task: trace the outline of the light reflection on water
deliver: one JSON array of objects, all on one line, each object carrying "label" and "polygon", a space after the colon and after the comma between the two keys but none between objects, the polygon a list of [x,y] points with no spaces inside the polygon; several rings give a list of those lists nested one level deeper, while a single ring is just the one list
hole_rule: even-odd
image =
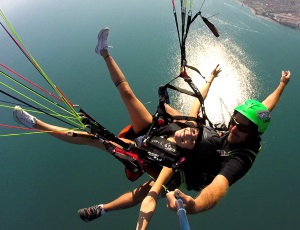
[{"label": "light reflection on water", "polygon": [[[255,97],[256,92],[254,86],[255,75],[251,70],[251,66],[253,66],[253,62],[239,46],[228,38],[222,38],[214,39],[211,35],[201,33],[197,32],[191,32],[187,41],[186,48],[188,65],[194,66],[201,72],[204,77],[208,77],[217,64],[220,64],[222,71],[213,83],[207,98],[205,101],[206,112],[210,120],[215,123],[222,122],[228,122],[229,118],[235,107],[246,99]],[[184,114],[188,114],[193,98],[189,96],[181,94],[170,93],[172,97],[173,106]],[[193,81],[199,89],[205,81],[201,76],[192,70],[188,70],[188,74],[192,77]],[[188,85],[182,79],[178,79],[174,84],[181,87],[181,88],[190,89]],[[174,67],[171,71],[173,76],[177,74],[178,76],[179,62],[173,64]],[[180,60],[179,54],[177,58],[177,60]]]}]

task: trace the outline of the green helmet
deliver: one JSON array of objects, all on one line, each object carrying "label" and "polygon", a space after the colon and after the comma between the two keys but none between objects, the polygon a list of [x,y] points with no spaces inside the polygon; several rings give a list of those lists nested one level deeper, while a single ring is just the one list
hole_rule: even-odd
[{"label": "green helmet", "polygon": [[258,126],[258,132],[260,133],[264,133],[268,127],[270,123],[270,113],[266,107],[260,102],[256,100],[252,100],[251,99],[247,100],[242,104],[236,107],[235,110],[243,115],[251,121]]}]

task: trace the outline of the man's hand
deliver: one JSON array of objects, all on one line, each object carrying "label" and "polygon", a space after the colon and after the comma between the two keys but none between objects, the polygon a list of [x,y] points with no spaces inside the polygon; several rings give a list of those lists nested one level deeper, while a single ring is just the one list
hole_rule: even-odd
[{"label": "man's hand", "polygon": [[177,189],[175,189],[175,190],[166,194],[168,201],[167,207],[171,210],[176,211],[176,196],[180,196],[181,200],[182,199],[185,210],[186,208],[187,213],[193,213],[193,212],[195,205],[195,201],[192,197],[185,194],[179,190]]},{"label": "man's hand", "polygon": [[282,71],[282,73],[281,82],[285,85],[287,85],[290,80],[291,74],[289,70],[285,71]]}]

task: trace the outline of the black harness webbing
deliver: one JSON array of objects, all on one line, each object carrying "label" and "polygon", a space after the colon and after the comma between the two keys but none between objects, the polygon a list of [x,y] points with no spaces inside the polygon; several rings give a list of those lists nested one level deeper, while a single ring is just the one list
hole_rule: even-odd
[{"label": "black harness webbing", "polygon": [[[181,160],[180,156],[177,152],[168,156],[166,154],[162,154],[158,151],[151,151],[151,149],[137,147],[131,144],[126,143],[104,127],[94,120],[91,116],[87,114],[84,110],[80,109],[80,113],[84,115],[85,119],[83,122],[86,125],[90,126],[91,132],[94,136],[93,138],[101,139],[108,152],[112,153],[117,159],[119,155],[115,154],[121,151],[118,148],[109,142],[110,141],[120,145],[123,149],[122,153],[123,159],[127,159],[123,156],[125,155],[129,157],[130,160],[135,154],[140,159],[146,163],[155,163],[159,165],[164,166],[170,167],[175,169]],[[122,163],[125,163],[122,161],[121,159]]]},{"label": "black harness webbing", "polygon": [[82,109],[79,110],[79,111],[82,115],[83,113],[83,121],[82,119],[83,124],[89,126],[92,134],[93,134],[95,138],[99,138],[100,137],[108,140],[114,142],[119,145],[126,149],[130,149],[130,147],[131,145],[125,142],[119,138],[114,134],[106,129],[105,127],[101,125],[94,119],[89,115]]}]

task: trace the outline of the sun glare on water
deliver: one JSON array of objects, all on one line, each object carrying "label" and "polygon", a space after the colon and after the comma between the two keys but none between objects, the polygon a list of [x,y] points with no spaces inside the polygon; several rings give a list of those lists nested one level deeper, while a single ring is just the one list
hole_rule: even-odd
[{"label": "sun glare on water", "polygon": [[[246,99],[253,97],[255,93],[253,85],[255,77],[250,68],[253,64],[251,61],[240,47],[229,39],[213,39],[211,35],[191,33],[186,44],[186,49],[188,65],[196,67],[201,72],[204,77],[208,78],[212,70],[219,64],[222,70],[218,77],[214,81],[210,89],[208,96],[205,101],[206,112],[210,120],[215,123],[222,122],[227,122],[235,107]],[[173,102],[174,107],[183,113],[188,115],[193,98],[189,96],[181,94],[175,94]],[[205,82],[203,78],[197,73],[191,70],[188,70],[188,74],[199,89]],[[174,85],[190,90],[189,86],[185,82],[180,80]],[[174,64],[174,69],[172,72],[178,71],[178,63]]]}]

